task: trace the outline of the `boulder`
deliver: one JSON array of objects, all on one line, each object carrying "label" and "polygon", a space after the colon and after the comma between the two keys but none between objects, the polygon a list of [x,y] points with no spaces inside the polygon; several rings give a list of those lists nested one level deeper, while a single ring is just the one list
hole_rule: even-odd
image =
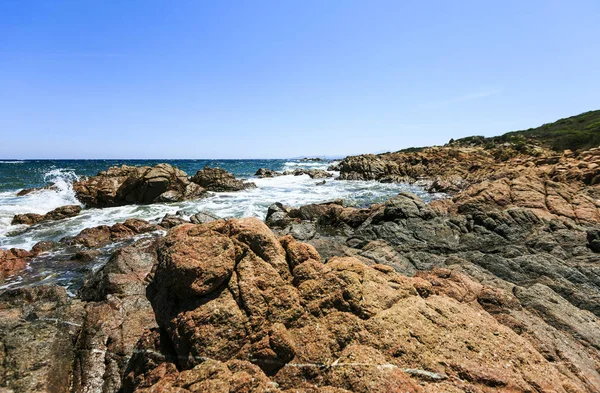
[{"label": "boulder", "polygon": [[118,223],[111,226],[104,225],[83,229],[80,233],[73,237],[67,237],[60,240],[61,243],[69,245],[76,245],[88,248],[97,248],[107,245],[111,243],[125,240],[141,234],[164,230],[164,228],[140,219],[131,218],[122,223]]},{"label": "boulder", "polygon": [[259,168],[255,174],[255,176],[259,177],[260,178],[271,178],[279,176],[283,175],[282,174],[282,173],[266,168]]},{"label": "boulder", "polygon": [[19,196],[24,196],[33,193],[35,193],[46,190],[58,191],[58,187],[53,183],[51,183],[47,185],[42,187],[30,188],[23,189],[19,191],[16,195]]},{"label": "boulder", "polygon": [[76,216],[81,212],[81,206],[77,205],[67,205],[55,209],[43,215],[33,213],[23,214],[18,214],[14,216],[11,223],[12,225],[23,224],[30,225],[45,221],[52,221],[59,220]]},{"label": "boulder", "polygon": [[147,204],[155,202],[168,202],[195,199],[205,196],[205,190],[195,183],[189,181],[186,173],[168,164],[159,164],[153,167],[144,166],[140,167],[128,166],[112,167],[105,171],[98,173],[98,175],[75,182],[73,188],[78,199],[88,207],[103,207],[118,206],[130,204]]},{"label": "boulder", "polygon": [[235,176],[229,172],[223,169],[217,167],[211,168],[207,166],[203,169],[197,172],[190,180],[207,190],[219,192],[238,191],[250,188],[255,188],[256,184],[249,182],[245,182],[242,180],[235,179]]},{"label": "boulder", "polygon": [[0,278],[3,279],[20,271],[26,268],[28,262],[35,254],[31,252],[26,250],[20,249],[12,248],[8,250],[4,250],[0,249]]}]

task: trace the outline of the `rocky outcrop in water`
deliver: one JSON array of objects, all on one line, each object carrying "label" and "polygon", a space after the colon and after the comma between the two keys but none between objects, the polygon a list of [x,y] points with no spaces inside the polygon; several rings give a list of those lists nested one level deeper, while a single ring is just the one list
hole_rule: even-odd
[{"label": "rocky outcrop in water", "polygon": [[46,190],[58,191],[58,187],[53,183],[51,183],[47,185],[42,187],[28,188],[20,190],[16,195],[19,196],[23,196],[28,195],[32,193],[35,193]]},{"label": "rocky outcrop in water", "polygon": [[144,204],[159,202],[173,202],[200,198],[205,195],[205,190],[197,184],[189,181],[186,173],[168,164],[159,164],[153,167],[144,166],[140,167],[128,166],[112,167],[95,176],[78,181],[73,184],[73,188],[78,199],[88,207],[108,207],[139,203]]},{"label": "rocky outcrop in water", "polygon": [[60,242],[67,245],[75,245],[90,248],[96,248],[104,246],[111,243],[129,239],[137,235],[165,229],[141,219],[129,219],[124,222],[115,224],[111,226],[106,225],[102,225],[85,229],[75,236],[63,238]]},{"label": "rocky outcrop in water", "polygon": [[260,178],[271,178],[281,176],[284,174],[267,168],[259,168],[255,174],[255,176],[259,177]]},{"label": "rocky outcrop in water", "polygon": [[39,214],[32,213],[22,214],[18,214],[13,217],[11,224],[14,225],[20,224],[31,225],[46,221],[54,221],[72,217],[77,216],[81,211],[81,206],[77,205],[67,205],[55,209],[43,215]]},{"label": "rocky outcrop in water", "polygon": [[250,188],[254,188],[257,186],[253,183],[236,179],[233,174],[223,169],[216,167],[215,168],[205,167],[205,168],[197,172],[190,180],[207,190],[212,191],[219,192],[238,191]]}]

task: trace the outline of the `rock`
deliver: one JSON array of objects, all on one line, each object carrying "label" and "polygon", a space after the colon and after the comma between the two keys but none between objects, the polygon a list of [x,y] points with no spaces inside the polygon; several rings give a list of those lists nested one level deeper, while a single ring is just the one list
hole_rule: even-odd
[{"label": "rock", "polygon": [[324,185],[326,184],[326,180],[321,181],[314,184],[316,185]]},{"label": "rock", "polygon": [[334,176],[330,173],[324,170],[318,169],[310,169],[298,168],[291,172],[284,172],[284,174],[290,174],[296,176],[307,175],[312,179],[329,178]]},{"label": "rock", "polygon": [[206,167],[198,172],[190,179],[193,182],[210,191],[222,192],[233,191],[238,191],[250,188],[254,188],[257,186],[253,183],[235,179],[234,175],[223,169],[217,167],[215,168]]},{"label": "rock", "polygon": [[302,162],[324,162],[325,160],[323,158],[315,157],[306,157],[299,160]]},{"label": "rock", "polygon": [[596,253],[600,252],[600,230],[596,229],[591,229],[587,231],[587,238],[588,246],[592,251]]},{"label": "rock", "polygon": [[153,241],[141,240],[130,246],[124,247],[116,251],[107,263],[86,282],[80,292],[81,299],[88,301],[85,305],[85,319],[75,349],[72,392],[116,392],[120,390],[128,361],[133,356],[135,347],[145,329],[150,329],[156,326],[151,306],[145,296],[148,276],[156,262],[156,248]]},{"label": "rock", "polygon": [[189,221],[180,216],[172,214],[167,213],[162,219],[160,223],[161,226],[167,229],[173,228],[173,227],[184,224],[189,223]]},{"label": "rock", "polygon": [[74,357],[74,344],[80,331],[84,313],[81,302],[69,298],[64,288],[56,286],[38,286],[32,288],[8,290],[0,294],[0,358],[2,362],[0,368],[0,385],[9,392],[21,393],[48,392],[70,392],[72,377],[72,364]]},{"label": "rock", "polygon": [[31,252],[35,254],[35,255],[53,250],[60,246],[60,244],[56,242],[52,241],[40,241],[33,246]]},{"label": "rock", "polygon": [[21,249],[12,248],[8,250],[0,250],[0,278],[4,279],[5,278],[18,272],[26,268],[28,261],[35,255],[28,251]]},{"label": "rock", "polygon": [[[158,266],[147,291],[160,329],[146,331],[126,372],[124,391],[149,391],[169,389],[230,389],[243,381],[247,391],[283,391],[287,390],[364,392],[377,391],[492,391],[496,389],[518,391],[562,391],[583,381],[561,372],[560,367],[543,357],[529,341],[501,323],[474,300],[484,299],[491,304],[504,296],[514,308],[519,309],[519,300],[499,292],[493,297],[474,282],[443,272],[435,276],[437,287],[421,277],[407,278],[382,265],[367,266],[355,258],[332,258],[324,264],[315,248],[287,236],[279,240],[257,219],[239,219],[197,225],[187,224],[173,228],[158,248]],[[458,283],[472,289],[461,292],[442,290],[434,294],[435,288],[462,288]]]},{"label": "rock", "polygon": [[55,209],[43,215],[33,213],[23,214],[19,214],[14,216],[11,223],[12,225],[23,224],[30,225],[45,221],[52,221],[59,220],[76,216],[81,212],[81,207],[78,205],[67,205]]},{"label": "rock", "polygon": [[259,168],[255,174],[255,176],[259,177],[260,178],[271,178],[279,176],[283,175],[282,174],[282,173],[266,168]]},{"label": "rock", "polygon": [[200,212],[190,216],[190,222],[194,224],[202,224],[218,220],[219,218],[217,216],[207,212]]},{"label": "rock", "polygon": [[138,235],[155,231],[164,230],[164,228],[139,219],[129,219],[122,223],[118,223],[111,226],[103,225],[82,230],[80,233],[73,237],[60,239],[60,242],[68,245],[77,245],[89,248],[98,248],[114,242],[122,241]]},{"label": "rock", "polygon": [[11,225],[17,225],[22,224],[27,225],[31,225],[35,224],[44,220],[44,215],[33,213],[28,213],[26,214],[18,214],[14,216],[11,222]]},{"label": "rock", "polygon": [[45,190],[49,190],[56,191],[58,190],[57,186],[53,183],[51,183],[47,185],[42,187],[34,188],[29,188],[23,189],[16,194],[18,196],[24,196],[32,193],[36,193]]},{"label": "rock", "polygon": [[205,190],[196,184],[189,181],[186,173],[168,164],[159,164],[153,167],[138,167],[130,166],[112,167],[105,171],[101,172],[97,175],[74,183],[73,188],[78,199],[88,207],[108,207],[139,203],[144,204],[162,201],[169,202],[201,198],[205,195]]}]

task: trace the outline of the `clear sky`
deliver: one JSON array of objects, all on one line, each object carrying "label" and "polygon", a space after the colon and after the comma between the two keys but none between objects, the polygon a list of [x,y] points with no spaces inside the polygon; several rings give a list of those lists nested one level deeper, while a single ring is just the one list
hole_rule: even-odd
[{"label": "clear sky", "polygon": [[445,143],[451,138],[472,135],[497,135],[511,130],[524,129],[600,107],[600,1],[506,0],[475,1],[283,0],[253,1],[151,0],[0,0],[0,158],[270,158],[302,156],[342,155],[393,150],[407,147]]}]

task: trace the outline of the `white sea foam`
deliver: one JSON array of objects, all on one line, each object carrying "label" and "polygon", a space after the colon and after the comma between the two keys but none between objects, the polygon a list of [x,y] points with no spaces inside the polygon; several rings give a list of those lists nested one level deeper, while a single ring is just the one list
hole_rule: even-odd
[{"label": "white sea foam", "polygon": [[[264,219],[269,206],[277,201],[290,206],[297,206],[341,198],[348,204],[364,205],[382,201],[402,191],[409,191],[419,193],[426,199],[434,198],[417,187],[406,184],[384,184],[371,181],[339,181],[327,178],[325,184],[317,185],[320,180],[310,179],[309,175],[295,176],[291,175],[260,179],[250,179],[259,187],[238,192],[216,193],[207,198],[170,204],[134,205],[100,209],[86,209],[78,216],[57,222],[43,223],[31,227],[15,226],[10,225],[13,215],[21,213],[45,213],[59,206],[77,203],[71,184],[77,177],[71,170],[55,170],[48,172],[46,180],[54,182],[58,191],[45,190],[17,198],[14,193],[0,193],[0,247],[5,248],[15,247],[29,249],[37,242],[43,240],[58,240],[63,237],[75,235],[83,229],[99,225],[111,225],[133,217],[148,220],[160,220],[165,214],[180,211],[185,215],[191,215],[200,211],[206,211],[221,217],[256,217]],[[12,232],[13,236],[5,236]]]},{"label": "white sea foam", "polygon": [[20,164],[24,163],[24,161],[18,160],[2,160],[1,159],[0,164]]},{"label": "white sea foam", "polygon": [[0,247],[6,242],[3,238],[8,232],[19,228],[9,225],[15,214],[31,213],[44,214],[58,207],[66,205],[80,204],[76,198],[72,188],[72,182],[78,179],[74,171],[66,169],[54,169],[44,174],[44,180],[49,183],[54,183],[54,188],[33,192],[23,196],[17,196],[15,191],[4,192],[0,192]]},{"label": "white sea foam", "polygon": [[311,169],[321,169],[326,170],[328,167],[337,162],[323,161],[288,161],[283,164],[285,170],[292,170],[300,168]]}]

